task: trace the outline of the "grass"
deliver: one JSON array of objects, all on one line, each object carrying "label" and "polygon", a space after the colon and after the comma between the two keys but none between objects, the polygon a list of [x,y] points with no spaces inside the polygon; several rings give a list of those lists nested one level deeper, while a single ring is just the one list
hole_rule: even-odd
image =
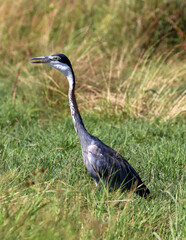
[{"label": "grass", "polygon": [[[183,239],[185,235],[185,194],[184,189],[185,149],[185,64],[184,60],[185,46],[185,6],[183,0],[163,1],[109,1],[101,0],[97,2],[93,0],[78,1],[42,1],[36,0],[29,2],[18,0],[14,2],[7,0],[0,5],[0,19],[1,23],[0,34],[0,58],[1,62],[0,75],[0,223],[0,239],[55,239]],[[147,201],[131,193],[109,192],[104,188],[99,192],[95,189],[94,184],[83,164],[79,142],[73,128],[67,99],[68,83],[60,73],[46,66],[37,67],[29,63],[29,58],[61,52],[69,56],[76,74],[77,83],[76,93],[79,106],[85,125],[90,132],[121,153],[134,167],[150,190],[153,197],[152,201]]]},{"label": "grass", "polygon": [[134,166],[150,189],[154,199],[149,202],[128,192],[123,193],[117,192],[108,193],[107,189],[103,188],[101,192],[97,193],[92,180],[89,176],[84,166],[79,143],[70,118],[66,117],[60,120],[49,119],[40,119],[33,103],[25,104],[20,98],[13,104],[11,100],[4,96],[1,100],[1,115],[0,119],[1,131],[0,139],[1,145],[1,182],[0,186],[1,192],[0,235],[1,239],[97,239],[151,239],[183,239],[184,229],[184,172],[185,152],[184,125],[182,120],[177,119],[163,123],[151,122],[141,119],[132,120],[126,119],[121,120],[104,118],[95,114],[84,116],[84,121],[89,131],[100,138],[106,143],[120,152]]}]

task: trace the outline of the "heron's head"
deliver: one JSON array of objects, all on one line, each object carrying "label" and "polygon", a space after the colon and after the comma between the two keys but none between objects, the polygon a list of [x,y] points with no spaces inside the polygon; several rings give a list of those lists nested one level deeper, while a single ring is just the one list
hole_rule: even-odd
[{"label": "heron's head", "polygon": [[59,70],[60,71],[67,77],[71,74],[73,73],[72,66],[70,60],[63,54],[55,54],[53,55],[45,56],[32,58],[31,61],[33,63],[42,63],[47,64]]}]

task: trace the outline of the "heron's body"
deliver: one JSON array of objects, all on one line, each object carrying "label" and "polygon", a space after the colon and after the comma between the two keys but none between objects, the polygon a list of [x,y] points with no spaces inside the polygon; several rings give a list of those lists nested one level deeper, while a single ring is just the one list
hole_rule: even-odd
[{"label": "heron's body", "polygon": [[75,96],[75,78],[72,66],[69,60],[65,55],[61,54],[50,55],[52,56],[33,58],[33,63],[44,63],[49,65],[57,69],[63,73],[67,77],[69,84],[69,100],[71,112],[72,117],[75,129],[79,139],[81,145],[83,158],[85,165],[88,171],[91,176],[95,181],[96,185],[101,181],[108,183],[110,187],[116,189],[121,188],[121,190],[136,188],[135,192],[141,196],[146,197],[150,192],[142,181],[137,173],[134,169],[121,155],[111,148],[105,144],[97,138],[88,133],[84,126],[82,119],[79,112]]}]

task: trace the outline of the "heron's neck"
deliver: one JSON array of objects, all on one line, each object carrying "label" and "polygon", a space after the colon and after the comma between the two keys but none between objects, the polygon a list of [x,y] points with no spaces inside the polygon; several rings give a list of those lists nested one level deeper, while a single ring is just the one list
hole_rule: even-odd
[{"label": "heron's neck", "polygon": [[87,131],[84,126],[81,116],[79,112],[78,106],[76,101],[75,92],[75,77],[73,72],[71,73],[69,73],[67,77],[69,84],[69,91],[68,95],[69,99],[70,108],[73,121],[76,132],[80,141],[80,144],[82,141],[86,141],[86,136],[89,135]]}]

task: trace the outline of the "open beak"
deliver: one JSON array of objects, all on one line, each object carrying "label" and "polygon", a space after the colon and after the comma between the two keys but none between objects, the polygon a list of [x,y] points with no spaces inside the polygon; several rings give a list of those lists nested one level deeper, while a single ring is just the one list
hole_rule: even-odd
[{"label": "open beak", "polygon": [[32,58],[30,59],[32,63],[47,63],[51,62],[51,59],[47,56],[44,56],[40,57]]}]

